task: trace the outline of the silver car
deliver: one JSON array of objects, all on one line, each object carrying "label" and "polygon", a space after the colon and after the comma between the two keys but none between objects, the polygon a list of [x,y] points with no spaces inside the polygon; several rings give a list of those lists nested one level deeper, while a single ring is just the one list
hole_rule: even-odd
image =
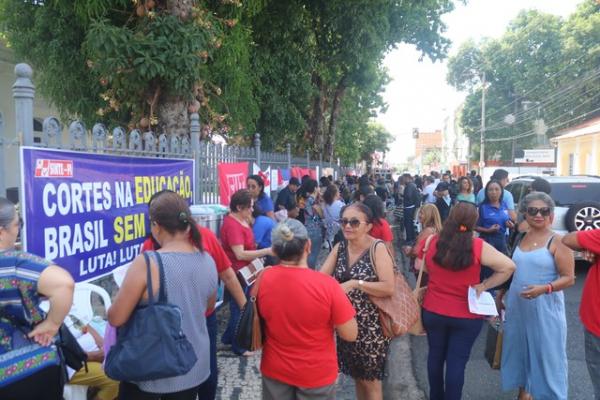
[{"label": "silver car", "polygon": [[[600,229],[600,176],[579,175],[577,176],[547,176],[541,177],[550,183],[551,189],[550,195],[556,203],[555,216],[552,227],[554,231],[562,235],[570,232],[595,229]],[[528,193],[530,185],[537,176],[522,176],[515,179],[504,188],[512,193],[516,204]],[[576,254],[576,258],[580,258],[580,254]]]}]

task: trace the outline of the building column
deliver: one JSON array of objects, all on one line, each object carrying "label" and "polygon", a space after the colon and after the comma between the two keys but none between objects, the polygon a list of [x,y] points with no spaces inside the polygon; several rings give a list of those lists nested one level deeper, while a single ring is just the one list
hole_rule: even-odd
[{"label": "building column", "polygon": [[592,136],[592,146],[591,157],[592,161],[589,173],[593,175],[600,175],[600,167],[598,159],[600,156],[600,144],[599,146],[600,138],[600,133],[599,133]]},{"label": "building column", "polygon": [[581,174],[580,161],[580,150],[581,152],[580,145],[580,138],[576,136],[575,141],[576,145],[573,160],[573,175],[576,175]]}]

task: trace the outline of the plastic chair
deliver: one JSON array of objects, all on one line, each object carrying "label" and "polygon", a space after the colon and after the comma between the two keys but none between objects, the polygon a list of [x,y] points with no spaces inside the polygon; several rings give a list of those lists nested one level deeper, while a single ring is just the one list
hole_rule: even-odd
[{"label": "plastic chair", "polygon": [[89,323],[94,316],[91,300],[92,293],[98,294],[101,298],[104,304],[105,310],[108,310],[112,303],[110,296],[102,287],[88,283],[77,283],[75,286],[73,304],[70,313],[78,318],[85,323]]},{"label": "plastic chair", "polygon": [[[91,300],[92,293],[97,293],[101,298],[107,311],[112,303],[110,296],[102,287],[87,283],[76,283],[74,291],[73,304],[69,312],[70,315],[73,315],[85,323],[90,323],[94,316]],[[63,398],[66,400],[86,400],[88,387],[81,385],[73,385],[65,384]],[[49,301],[44,301],[39,306],[45,311],[49,310]]]},{"label": "plastic chair", "polygon": [[63,400],[87,400],[87,396],[88,386],[65,384],[63,394]]}]

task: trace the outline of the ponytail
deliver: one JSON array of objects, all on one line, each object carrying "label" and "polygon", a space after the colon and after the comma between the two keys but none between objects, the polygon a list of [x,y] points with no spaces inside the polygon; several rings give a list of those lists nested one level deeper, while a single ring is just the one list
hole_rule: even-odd
[{"label": "ponytail", "polygon": [[191,221],[189,224],[190,229],[190,233],[192,244],[202,252],[204,251],[202,243],[202,239],[201,234],[195,222]]}]

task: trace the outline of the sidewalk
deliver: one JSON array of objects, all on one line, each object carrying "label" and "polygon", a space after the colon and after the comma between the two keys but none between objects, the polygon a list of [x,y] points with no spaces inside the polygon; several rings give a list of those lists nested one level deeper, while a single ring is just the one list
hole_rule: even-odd
[{"label": "sidewalk", "polygon": [[[236,356],[229,350],[229,346],[221,345],[218,350],[219,381],[217,399],[228,400],[257,400],[261,398],[260,352],[250,357]],[[401,399],[406,400],[425,400],[426,396],[418,387],[414,374],[412,364],[410,339],[407,334],[392,341],[386,365],[386,376],[384,380],[384,398],[391,400]],[[340,374],[338,378],[337,400],[355,400],[354,382],[350,377]],[[228,307],[219,309],[219,331],[218,342],[228,317]],[[398,265],[403,265],[403,272],[407,271],[404,257],[399,256]],[[319,257],[321,261],[326,258],[327,253],[324,249]],[[396,254],[401,254],[398,248]]]},{"label": "sidewalk", "polygon": [[[259,369],[260,363],[260,353],[250,357],[236,356],[224,347],[218,350],[219,380],[217,399],[228,400],[261,400],[261,378]],[[392,341],[386,367],[387,374],[384,383],[384,399],[426,400],[426,397],[418,387],[413,373],[410,347],[410,340],[406,335]],[[340,374],[338,380],[337,400],[355,400],[354,382],[350,377]]]}]

